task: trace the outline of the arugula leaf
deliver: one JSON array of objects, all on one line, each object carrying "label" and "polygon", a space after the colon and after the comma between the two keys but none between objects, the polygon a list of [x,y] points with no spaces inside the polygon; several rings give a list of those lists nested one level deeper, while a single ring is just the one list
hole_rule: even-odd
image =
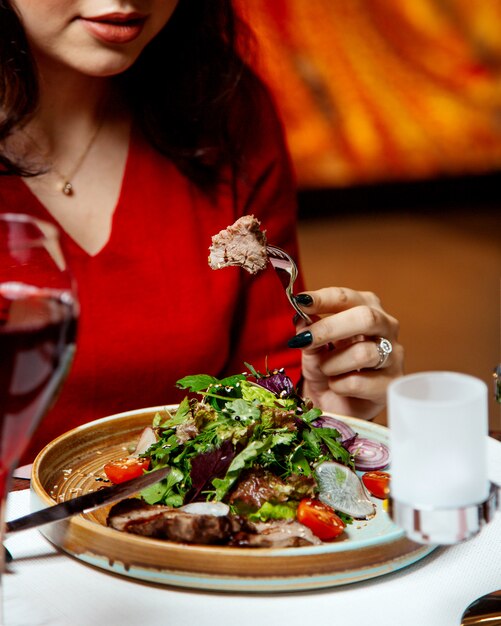
[{"label": "arugula leaf", "polygon": [[190,416],[191,410],[190,405],[188,397],[185,397],[180,403],[176,412],[172,417],[164,422],[160,427],[172,428],[183,423],[186,419],[189,414]]},{"label": "arugula leaf", "polygon": [[249,370],[252,376],[253,376],[256,378],[260,378],[261,376],[261,374],[255,369],[253,365],[246,362],[244,362],[244,364]]},{"label": "arugula leaf", "polygon": [[155,504],[161,502],[169,506],[178,507],[183,505],[184,494],[174,492],[174,487],[184,480],[184,475],[179,469],[171,468],[171,470],[165,479],[159,483],[153,484],[141,491],[142,498],[149,504]]},{"label": "arugula leaf", "polygon": [[313,472],[306,458],[303,450],[300,444],[289,457],[290,469],[290,473],[296,473],[301,474],[307,476],[311,476]]},{"label": "arugula leaf", "polygon": [[348,466],[353,467],[353,461],[349,452],[336,438],[340,435],[335,429],[329,428],[322,428],[320,427],[313,430],[317,436],[327,447],[333,458]]},{"label": "arugula leaf", "polygon": [[245,375],[243,374],[235,374],[237,375],[232,375],[222,379],[218,381],[218,385],[219,384],[225,387],[237,387],[240,382],[241,385],[241,381],[245,381],[246,379]]},{"label": "arugula leaf", "polygon": [[316,408],[312,408],[302,415],[302,420],[309,424],[310,424],[317,419],[322,415],[322,411],[320,409]]},{"label": "arugula leaf", "polygon": [[302,434],[302,438],[306,445],[305,448],[310,452],[309,456],[312,456],[314,458],[320,457],[322,453],[320,446],[321,441],[317,435],[316,435],[314,430],[307,430],[305,429]]}]

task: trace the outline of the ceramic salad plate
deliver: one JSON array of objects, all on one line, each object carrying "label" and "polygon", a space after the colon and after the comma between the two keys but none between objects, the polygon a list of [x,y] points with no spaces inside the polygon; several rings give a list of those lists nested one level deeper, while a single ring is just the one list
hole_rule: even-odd
[{"label": "ceramic salad plate", "polygon": [[[353,583],[390,573],[410,565],[428,555],[434,547],[419,545],[407,539],[402,531],[391,521],[380,500],[374,499],[378,510],[376,516],[369,521],[353,522],[338,540],[320,545],[294,548],[238,548],[181,544],[128,534],[106,527],[107,507],[43,527],[41,531],[48,540],[63,551],[85,563],[110,572],[152,583],[204,590],[240,592],[269,592],[317,589]],[[126,455],[135,444],[144,427],[151,424],[154,415],[166,407],[154,407],[106,417],[67,432],[46,446],[35,460],[31,484],[32,510],[72,498],[103,486],[103,466],[110,460]],[[345,421],[361,436],[388,443],[388,430],[383,426],[354,418],[334,416]]]}]

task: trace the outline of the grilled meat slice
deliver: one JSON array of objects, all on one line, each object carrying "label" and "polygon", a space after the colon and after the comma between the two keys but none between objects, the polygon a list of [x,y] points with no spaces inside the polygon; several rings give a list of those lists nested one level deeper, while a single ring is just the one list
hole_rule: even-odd
[{"label": "grilled meat slice", "polygon": [[207,545],[226,545],[236,547],[259,548],[276,548],[297,547],[309,545],[317,545],[322,542],[305,526],[295,521],[282,520],[264,523],[258,522],[250,522],[241,518],[229,515],[200,515],[161,505],[149,505],[136,497],[119,502],[111,508],[107,520],[108,526],[118,530],[138,535],[184,543]]},{"label": "grilled meat slice", "polygon": [[236,486],[231,493],[229,500],[230,504],[241,503],[258,509],[267,501],[272,501],[276,503],[286,501],[288,497],[287,485],[281,478],[262,468],[247,470],[243,472]]},{"label": "grilled meat slice", "polygon": [[322,543],[306,526],[295,521],[280,520],[272,522],[260,523],[247,522],[244,529],[234,535],[231,540],[229,545],[236,547],[263,548],[275,548],[298,547],[309,545],[318,545]]},{"label": "grilled meat slice", "polygon": [[141,500],[132,498],[120,502],[113,506],[109,512],[107,521],[108,525],[118,530],[149,537],[185,543],[206,544],[226,544],[234,533],[239,531],[240,525],[238,519],[229,516],[203,515],[187,513],[181,510],[160,505],[148,505]]},{"label": "grilled meat slice", "polygon": [[258,509],[267,501],[274,503],[285,502],[290,499],[300,499],[305,496],[313,496],[315,487],[315,478],[292,474],[286,482],[268,470],[258,467],[243,471],[236,486],[231,493],[229,500],[230,504],[241,504]]},{"label": "grilled meat slice", "polygon": [[209,249],[209,265],[213,270],[231,266],[240,266],[252,274],[255,274],[266,267],[268,261],[265,232],[260,230],[260,222],[252,215],[244,215],[233,224],[212,237],[212,244]]}]

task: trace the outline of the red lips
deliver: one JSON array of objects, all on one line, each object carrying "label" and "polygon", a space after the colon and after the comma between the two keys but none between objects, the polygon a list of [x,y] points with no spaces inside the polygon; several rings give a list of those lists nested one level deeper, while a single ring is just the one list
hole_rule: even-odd
[{"label": "red lips", "polygon": [[138,13],[117,13],[81,18],[80,18],[84,26],[91,35],[106,43],[115,44],[125,44],[131,42],[141,34],[146,20],[145,16]]}]

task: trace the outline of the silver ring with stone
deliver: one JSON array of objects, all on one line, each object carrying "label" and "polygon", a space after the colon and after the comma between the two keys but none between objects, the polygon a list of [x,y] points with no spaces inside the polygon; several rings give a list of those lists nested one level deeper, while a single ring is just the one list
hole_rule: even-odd
[{"label": "silver ring with stone", "polygon": [[376,370],[382,368],[386,362],[392,352],[393,348],[392,343],[387,339],[382,337],[378,337],[375,344],[379,355],[379,361],[374,368]]}]

